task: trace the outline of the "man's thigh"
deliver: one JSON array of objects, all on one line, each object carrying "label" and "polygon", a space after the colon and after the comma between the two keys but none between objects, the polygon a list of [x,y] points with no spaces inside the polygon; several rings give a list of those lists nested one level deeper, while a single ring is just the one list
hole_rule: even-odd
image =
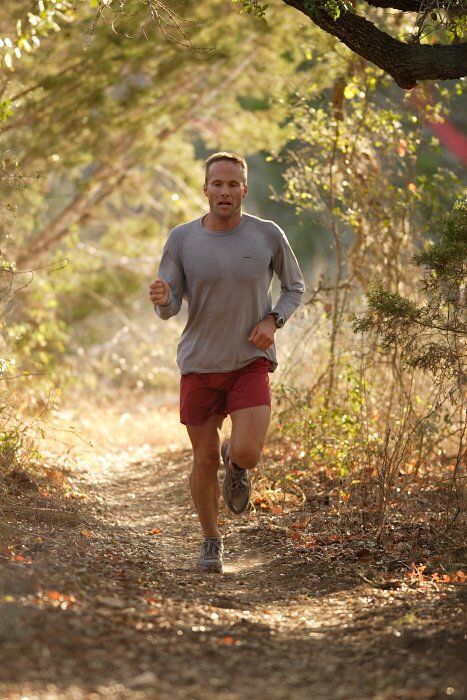
[{"label": "man's thigh", "polygon": [[241,466],[247,466],[241,462],[245,461],[249,466],[253,466],[259,461],[268,429],[270,420],[271,408],[268,404],[232,411],[230,415],[232,422],[232,429],[230,441],[230,448],[233,459],[237,458]]}]

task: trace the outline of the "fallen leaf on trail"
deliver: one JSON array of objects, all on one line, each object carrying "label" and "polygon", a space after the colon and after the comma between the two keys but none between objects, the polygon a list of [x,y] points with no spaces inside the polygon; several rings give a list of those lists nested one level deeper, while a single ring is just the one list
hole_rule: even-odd
[{"label": "fallen leaf on trail", "polygon": [[372,555],[369,549],[363,548],[356,552],[356,555],[360,562],[361,561],[367,561],[371,559]]},{"label": "fallen leaf on trail", "polygon": [[296,530],[293,530],[288,532],[288,536],[292,539],[297,540],[301,540],[302,538],[302,537],[301,533]]},{"label": "fallen leaf on trail", "polygon": [[15,561],[25,563],[27,562],[26,558],[22,555],[20,554],[16,554],[12,553],[11,558]]},{"label": "fallen leaf on trail", "polygon": [[155,528],[151,530],[151,534],[159,534],[163,531],[162,530]]},{"label": "fallen leaf on trail", "polygon": [[254,499],[254,504],[255,506],[259,506],[261,510],[270,510],[270,504],[268,500],[261,497],[258,497]]},{"label": "fallen leaf on trail", "polygon": [[298,530],[299,529],[305,529],[307,526],[309,521],[301,520],[303,521],[297,521],[293,523],[292,523],[290,527]]},{"label": "fallen leaf on trail", "polygon": [[217,640],[218,645],[232,646],[233,645],[237,644],[237,640],[233,639],[235,638],[230,635],[221,638]]},{"label": "fallen leaf on trail", "polygon": [[43,591],[42,598],[47,598],[50,600],[55,600],[73,602],[75,601],[75,597],[58,591],[50,590]]},{"label": "fallen leaf on trail", "polygon": [[91,536],[91,534],[88,530],[84,529],[80,531],[80,533],[83,537],[90,538]]},{"label": "fallen leaf on trail", "polygon": [[440,576],[437,572],[431,575],[431,580],[440,583],[460,583],[462,584],[467,582],[467,576],[465,572],[460,570],[453,574],[444,574]]},{"label": "fallen leaf on trail", "polygon": [[273,505],[271,509],[271,513],[274,515],[282,515],[283,513],[283,507],[280,505]]},{"label": "fallen leaf on trail", "polygon": [[53,482],[59,485],[63,483],[64,476],[62,471],[58,469],[46,469],[45,472],[48,478]]}]

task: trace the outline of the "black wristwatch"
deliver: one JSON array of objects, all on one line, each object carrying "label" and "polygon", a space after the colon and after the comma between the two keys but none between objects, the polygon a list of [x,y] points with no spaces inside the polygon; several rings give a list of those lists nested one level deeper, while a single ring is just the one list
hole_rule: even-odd
[{"label": "black wristwatch", "polygon": [[274,318],[276,329],[282,328],[283,327],[285,322],[283,318],[276,312],[272,312],[268,315],[270,315]]}]

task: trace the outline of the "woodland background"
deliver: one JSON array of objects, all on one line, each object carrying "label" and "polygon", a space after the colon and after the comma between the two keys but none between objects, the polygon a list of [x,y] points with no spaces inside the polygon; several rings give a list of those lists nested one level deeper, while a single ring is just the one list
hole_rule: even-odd
[{"label": "woodland background", "polygon": [[[364,565],[382,545],[399,567],[382,560],[380,574],[455,585],[464,581],[463,517],[466,441],[465,383],[466,371],[466,122],[465,79],[421,83],[413,91],[403,91],[392,78],[286,5],[276,2],[261,13],[249,3],[233,4],[224,0],[181,3],[170,11],[159,4],[127,3],[123,14],[110,3],[3,0],[0,21],[0,304],[0,465],[2,556],[6,562],[26,555],[19,522],[32,517],[61,522],[83,505],[72,483],[73,464],[82,445],[115,453],[129,444],[153,447],[163,435],[175,445],[189,446],[175,421],[179,374],[174,353],[186,312],[164,324],[156,318],[147,295],[169,229],[205,211],[203,159],[216,150],[235,150],[246,156],[250,170],[247,212],[275,220],[285,229],[307,279],[305,304],[278,335],[279,367],[273,376],[274,410],[267,456],[255,493],[255,510],[283,523],[298,548],[354,547],[355,561]],[[371,8],[370,16],[388,31],[403,37],[413,32],[413,17],[391,9]],[[319,521],[306,516],[309,503],[320,506]]]}]

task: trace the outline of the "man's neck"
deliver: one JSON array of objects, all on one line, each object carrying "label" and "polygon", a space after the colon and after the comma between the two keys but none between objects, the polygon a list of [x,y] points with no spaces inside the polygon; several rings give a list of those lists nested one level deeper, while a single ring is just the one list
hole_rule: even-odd
[{"label": "man's neck", "polygon": [[228,219],[219,218],[210,212],[202,218],[202,225],[207,229],[211,231],[225,231],[231,229],[235,227],[240,223],[242,216],[241,210],[232,217]]}]

